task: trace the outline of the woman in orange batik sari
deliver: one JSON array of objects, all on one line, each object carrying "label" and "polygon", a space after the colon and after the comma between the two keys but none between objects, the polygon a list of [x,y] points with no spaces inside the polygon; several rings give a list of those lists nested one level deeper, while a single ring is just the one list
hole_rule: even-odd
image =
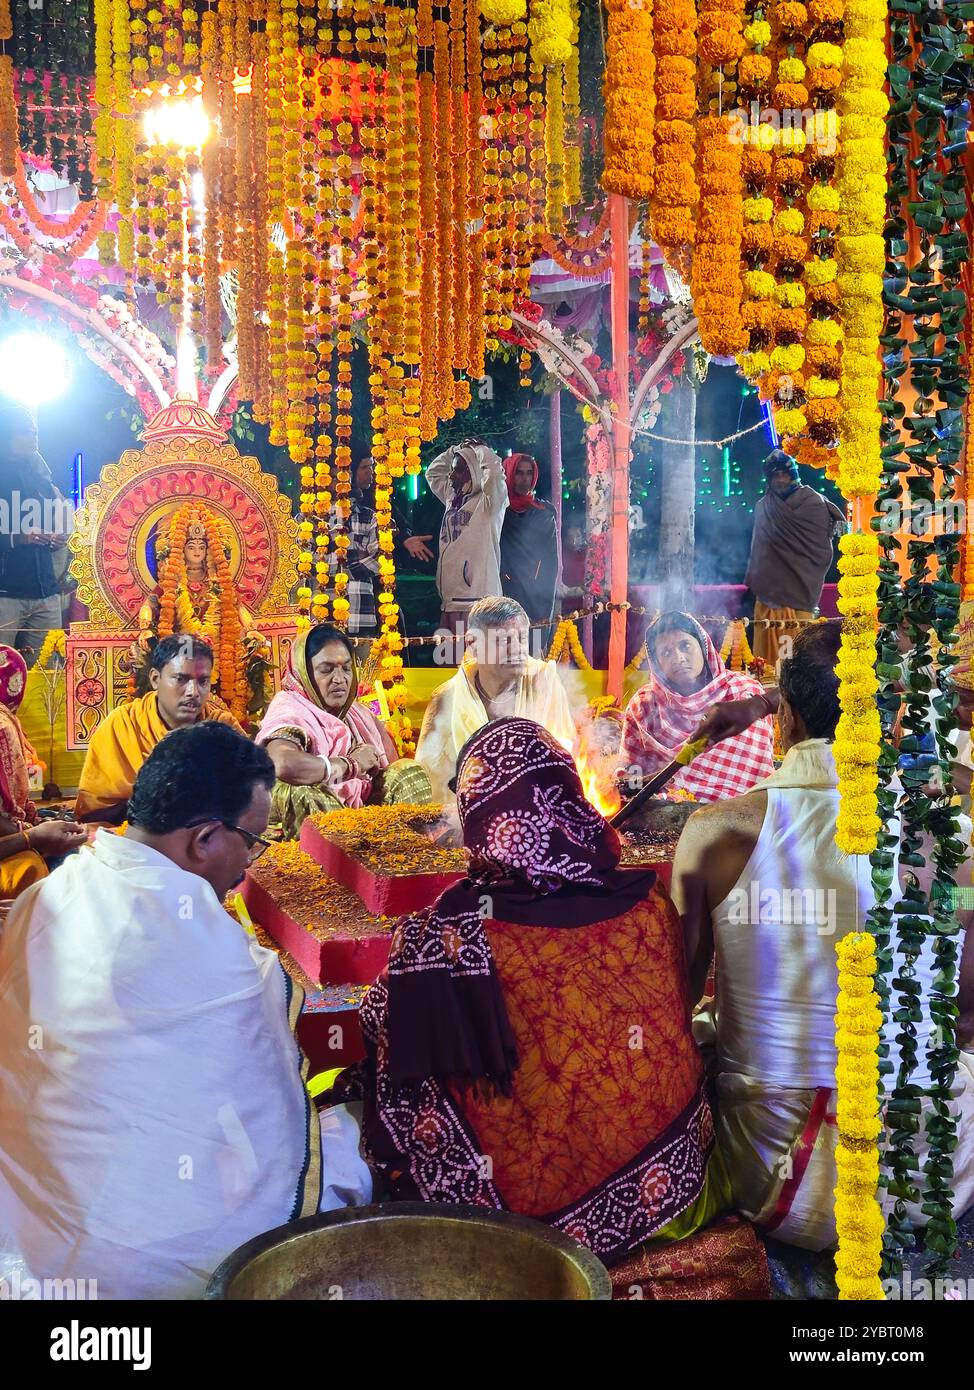
[{"label": "woman in orange batik sari", "polygon": [[368,1057],[359,1072],[365,1103],[364,1154],[396,1199],[483,1205],[541,1219],[590,1247],[611,1271],[617,1297],[768,1297],[764,1253],[750,1228],[731,1216],[703,1230],[727,1205],[727,1182],[712,1160],[713,1128],[699,1055],[692,1039],[679,918],[653,871],[621,871],[619,836],[585,799],[572,758],[541,726],[516,717],[485,725],[460,752],[456,782],[458,810],[470,859],[469,877],[447,889],[432,908],[398,922],[387,970],[367,995],[360,1013]]}]

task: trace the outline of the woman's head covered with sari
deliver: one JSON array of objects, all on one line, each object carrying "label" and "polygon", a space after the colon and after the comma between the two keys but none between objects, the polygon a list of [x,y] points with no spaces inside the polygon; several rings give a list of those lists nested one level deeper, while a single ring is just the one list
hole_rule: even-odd
[{"label": "woman's head covered with sari", "polygon": [[[269,704],[255,739],[259,743],[268,743],[276,737],[295,742],[305,751],[322,758],[349,758],[355,745],[368,744],[379,754],[378,767],[384,771],[389,761],[384,749],[381,729],[368,710],[357,704],[358,676],[352,645],[346,633],[324,623],[302,631],[293,644],[281,688]],[[360,807],[371,793],[371,780],[356,774],[330,787],[345,805]]]},{"label": "woman's head covered with sari", "polygon": [[0,644],[0,704],[12,713],[16,712],[24,696],[27,678],[27,667],[23,656],[14,648]]},{"label": "woman's head covered with sari", "polygon": [[16,649],[3,645],[0,649],[0,810],[5,815],[16,820],[26,819],[33,822],[36,814],[30,795],[27,759],[28,746],[15,713],[21,703],[26,689],[27,669],[25,660]]},{"label": "woman's head covered with sari", "polygon": [[[650,663],[649,681],[634,695],[626,711],[622,747],[622,764],[637,767],[645,777],[661,771],[693,736],[711,707],[721,701],[748,698],[760,692],[760,684],[752,677],[726,669],[709,635],[695,619],[678,611],[662,614],[647,630],[646,645]],[[773,771],[773,727],[770,719],[760,719],[743,733],[708,748],[670,782],[667,790],[682,789],[705,801],[741,795]]]},{"label": "woman's head covered with sari", "polygon": [[500,983],[496,976],[485,922],[556,929],[578,928],[624,913],[651,892],[656,875],[626,873],[618,868],[622,848],[617,833],[586,799],[571,756],[538,724],[511,716],[489,723],[470,738],[458,756],[457,801],[464,841],[470,856],[468,877],[447,889],[432,908],[401,920],[394,934],[388,967],[390,1075],[395,1085],[414,1085],[431,1078],[467,1085],[484,1082],[508,1094],[517,1058]]},{"label": "woman's head covered with sari", "polygon": [[669,688],[680,694],[693,694],[708,684],[724,670],[724,666],[710,636],[694,618],[677,610],[660,614],[649,626],[646,633],[646,648],[653,674]]},{"label": "woman's head covered with sari", "polygon": [[322,622],[299,633],[291,649],[287,670],[282,683],[282,689],[303,695],[319,708],[338,718],[343,718],[356,697],[358,688],[358,673],[352,643],[344,631]]},{"label": "woman's head covered with sari", "polygon": [[572,757],[541,726],[523,718],[511,717],[491,722],[472,736],[458,755],[456,783],[457,803],[465,846],[470,854],[470,877],[482,883],[502,879],[538,894],[552,893],[573,884],[603,885],[605,874],[617,868],[621,852],[618,836],[586,798]]}]

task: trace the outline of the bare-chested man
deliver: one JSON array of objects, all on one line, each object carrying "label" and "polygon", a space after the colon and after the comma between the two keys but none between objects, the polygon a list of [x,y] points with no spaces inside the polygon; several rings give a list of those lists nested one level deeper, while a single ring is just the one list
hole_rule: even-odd
[{"label": "bare-chested man", "polygon": [[[835,1185],[835,1003],[837,991],[836,940],[863,927],[873,900],[869,857],[845,855],[834,843],[839,791],[831,745],[839,715],[836,663],[840,638],[838,623],[807,628],[782,666],[778,716],[785,758],[780,770],[745,796],[703,807],[688,820],[674,859],[672,893],[682,918],[694,999],[702,994],[711,959],[715,957],[716,1000],[709,1026],[715,1037],[719,1151],[728,1169],[738,1209],[770,1234],[807,1248],[824,1249],[835,1242],[832,1191]],[[962,1052],[954,1093],[961,1137],[954,1158],[955,1213],[961,1213],[974,1197],[974,1056]],[[918,1028],[918,1064],[910,1080],[923,1088],[932,1085],[925,1053],[934,1028],[927,1008],[936,966],[928,943],[915,965],[924,1017]],[[960,1043],[969,1047],[974,1036],[974,932],[966,933],[958,992]],[[891,1058],[896,1061],[895,1025],[886,1029]],[[701,1041],[707,1036],[708,1016],[697,1018]]]}]

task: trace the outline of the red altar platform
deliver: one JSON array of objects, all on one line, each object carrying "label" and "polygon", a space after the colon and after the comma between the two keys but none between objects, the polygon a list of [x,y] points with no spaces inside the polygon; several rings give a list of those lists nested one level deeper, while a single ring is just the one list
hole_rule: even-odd
[{"label": "red altar platform", "polygon": [[[276,844],[248,871],[242,893],[247,910],[264,938],[284,953],[283,964],[307,991],[298,1033],[314,1074],[359,1060],[364,1054],[357,1012],[365,989],[386,966],[395,919],[430,906],[447,886],[463,875],[465,851],[433,838],[446,824],[438,807],[397,806],[341,811],[306,819],[299,842]],[[642,845],[625,844],[622,864],[639,873],[652,866],[668,888],[672,869],[668,855]]]}]

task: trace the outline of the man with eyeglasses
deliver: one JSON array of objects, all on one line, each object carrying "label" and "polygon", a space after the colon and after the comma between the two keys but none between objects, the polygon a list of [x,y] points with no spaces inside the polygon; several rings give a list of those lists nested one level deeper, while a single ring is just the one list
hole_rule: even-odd
[{"label": "man with eyeglasses", "polygon": [[266,751],[224,725],[208,722],[174,731],[149,754],[133,787],[125,836],[100,828],[92,845],[25,893],[11,913],[0,947],[0,1256],[36,1280],[95,1280],[99,1298],[190,1298],[201,1294],[212,1271],[235,1247],[291,1218],[369,1201],[372,1181],[358,1151],[358,1121],[345,1106],[316,1114],[306,1092],[306,1065],[292,1032],[302,1000],[274,954],[256,944],[224,909],[223,900],[263,849],[275,769]]}]

